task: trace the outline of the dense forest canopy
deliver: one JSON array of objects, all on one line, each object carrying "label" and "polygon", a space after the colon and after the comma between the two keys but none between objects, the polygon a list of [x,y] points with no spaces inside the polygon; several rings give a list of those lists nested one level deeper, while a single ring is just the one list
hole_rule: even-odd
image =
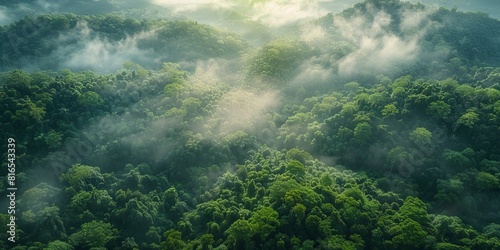
[{"label": "dense forest canopy", "polygon": [[486,13],[493,18],[500,19],[500,15],[498,2],[494,0],[478,0],[473,2],[465,0],[411,0],[408,2],[416,3],[420,2],[429,6],[440,6],[451,9],[457,9],[461,11],[468,12],[479,12]]},{"label": "dense forest canopy", "polygon": [[[2,132],[1,207],[9,208],[8,173],[8,138],[15,139],[16,188],[15,242],[10,241],[8,229],[0,231],[0,249],[403,249],[500,249],[500,72],[500,24],[491,1],[483,1],[474,8],[462,1],[455,1],[455,8],[447,8],[450,1],[423,1],[419,3],[391,0],[339,1],[163,1],[63,0],[53,4],[48,1],[0,1],[0,128]],[[13,215],[2,209],[0,222],[8,226]]]}]

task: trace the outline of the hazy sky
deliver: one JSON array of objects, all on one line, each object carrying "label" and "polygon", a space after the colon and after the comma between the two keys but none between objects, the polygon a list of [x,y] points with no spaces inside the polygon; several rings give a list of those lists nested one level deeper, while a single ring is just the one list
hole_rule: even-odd
[{"label": "hazy sky", "polygon": [[200,20],[211,19],[224,19],[229,17],[232,13],[236,12],[254,21],[258,20],[267,25],[273,28],[277,28],[298,22],[304,20],[318,18],[330,12],[337,13],[360,1],[346,0],[275,0],[261,1],[239,0],[151,0],[157,4],[172,9],[177,13],[185,15],[191,18]]},{"label": "hazy sky", "polygon": [[[357,3],[363,1],[357,0],[272,0],[262,1],[240,0],[151,0],[157,4],[172,9],[177,13],[182,14],[194,19],[205,19],[207,15],[212,15],[213,18],[223,19],[227,15],[234,11],[247,16],[254,20],[259,20],[272,27],[278,27],[297,22],[306,19],[317,18],[322,16],[327,13],[339,13]],[[479,0],[475,1],[461,0],[408,0],[408,2],[416,3],[419,2],[429,5],[436,6],[443,6],[447,8],[457,7],[458,11],[479,11],[489,13],[491,17],[498,18],[500,14],[500,5],[498,0]]]},{"label": "hazy sky", "polygon": [[4,25],[9,24],[12,20],[10,16],[9,15],[8,8],[4,7],[5,6],[0,6],[0,25]]},{"label": "hazy sky", "polygon": [[[355,0],[269,0],[265,1],[239,0],[150,0],[154,3],[163,6],[176,14],[220,27],[225,27],[231,31],[236,32],[256,48],[285,31],[290,27],[299,23],[303,24],[329,13],[338,13],[361,1]],[[340,71],[348,74],[356,68],[365,67],[378,67],[382,70],[390,68],[391,65],[414,59],[419,53],[418,43],[422,34],[402,38],[390,33],[383,33],[388,24],[388,17],[380,12],[374,22],[368,22],[363,16],[357,15],[350,20],[336,20],[336,28],[356,46],[357,50],[343,58],[338,63]],[[82,23],[73,32],[63,35],[53,42],[62,42],[49,58],[73,70],[92,70],[103,73],[113,72],[120,69],[124,61],[134,61],[140,64],[151,63],[152,52],[139,49],[137,45],[139,40],[155,36],[154,32],[135,34],[122,40],[113,42],[98,36],[88,36],[92,31]],[[500,5],[491,0],[483,0],[474,2],[459,0],[454,1],[444,0],[421,0],[421,2],[448,5],[455,4],[459,10],[481,10],[489,8],[494,11]],[[330,43],[331,37],[326,37],[322,28],[311,25],[302,30],[302,39],[319,47]],[[15,14],[21,9],[26,8],[26,4],[11,4],[4,6],[0,6],[0,24],[7,24],[16,18]],[[405,13],[401,29],[420,23],[425,20],[428,13]],[[56,5],[68,1],[64,0],[51,4],[42,0],[38,0],[32,3],[32,8],[42,8],[46,12],[56,11],[61,8]],[[313,64],[314,72],[321,68],[317,62],[324,59],[315,57],[307,62]],[[74,39],[75,43],[64,43],[63,39]],[[31,65],[24,65],[29,70]]]},{"label": "hazy sky", "polygon": [[[163,6],[177,14],[200,21],[210,23],[227,19],[236,13],[251,20],[259,21],[273,28],[277,28],[298,22],[299,21],[321,17],[327,13],[339,13],[362,0],[269,0],[265,1],[249,0],[148,0],[157,5]],[[25,15],[48,13],[61,11],[64,4],[64,11],[71,11],[71,3],[66,0],[55,1],[37,0],[30,3],[5,3],[5,6],[0,4],[0,25],[4,25]],[[450,8],[457,7],[459,11],[479,11],[487,13],[492,17],[496,18],[500,18],[500,5],[498,0],[477,0],[473,1],[465,0],[406,0],[413,3],[421,2],[428,5],[443,6]],[[114,6],[118,9],[122,7]],[[122,0],[120,3],[127,2]],[[73,11],[80,12],[77,9]]]},{"label": "hazy sky", "polygon": [[475,1],[467,0],[408,0],[408,2],[417,3],[419,2],[426,5],[435,6],[442,6],[450,9],[457,6],[457,10],[460,11],[466,12],[470,11],[474,12],[478,11],[488,13],[490,17],[500,19],[500,1],[496,0],[473,0]]}]

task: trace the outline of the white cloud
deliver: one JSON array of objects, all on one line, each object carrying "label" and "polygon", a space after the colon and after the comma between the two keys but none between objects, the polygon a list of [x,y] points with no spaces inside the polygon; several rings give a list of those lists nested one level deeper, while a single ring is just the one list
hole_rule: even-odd
[{"label": "white cloud", "polygon": [[[259,92],[247,89],[234,89],[225,94],[220,100],[216,107],[214,114],[208,119],[204,129],[209,130],[213,136],[222,137],[240,130],[250,132],[258,126],[267,121],[266,113],[275,107],[279,101],[279,91],[269,91]],[[218,125],[210,128],[210,124],[214,125]]]},{"label": "white cloud", "polygon": [[234,2],[229,1],[225,0],[218,0],[220,1],[214,0],[153,0],[152,2],[159,5],[174,9],[175,12],[182,13],[195,11],[200,9],[207,8],[215,10],[226,9],[234,8],[235,6]]},{"label": "white cloud", "polygon": [[300,72],[292,81],[292,86],[296,86],[301,85],[309,86],[332,82],[333,76],[333,69],[330,67],[326,67],[323,65],[325,61],[329,61],[328,55],[323,55],[318,57],[313,57],[307,60],[300,65],[297,70]]},{"label": "white cloud", "polygon": [[391,69],[392,67],[411,62],[420,56],[421,52],[418,45],[423,37],[435,24],[426,20],[428,16],[433,11],[425,10],[426,11],[403,12],[400,28],[404,35],[401,35],[391,30],[392,20],[390,15],[383,11],[376,12],[372,20],[357,12],[353,17],[345,18],[338,16],[334,17],[334,28],[344,37],[357,47],[357,49],[338,61],[339,73],[349,75],[357,72],[361,69],[366,69],[375,70],[383,72]]},{"label": "white cloud", "polygon": [[[309,20],[321,17],[327,13],[333,11],[337,12],[340,8],[347,7],[347,1],[350,5],[359,1],[347,0],[271,0],[263,1],[241,0],[184,0],[153,0],[154,3],[163,6],[173,9],[175,13],[182,14],[194,19],[200,20],[207,20],[207,16],[212,15],[212,19],[222,20],[226,18],[235,12],[251,20],[259,21],[273,28],[277,28],[297,23],[303,20]],[[205,13],[209,11],[212,13]]]},{"label": "white cloud", "polygon": [[273,1],[267,1],[255,4],[253,8],[252,19],[256,20],[260,20],[264,23],[272,27],[279,27],[295,23],[304,20],[317,18],[327,14],[327,10],[321,9],[319,5],[319,1],[290,0],[289,1],[283,0],[275,0]]},{"label": "white cloud", "polygon": [[339,62],[339,72],[342,74],[350,74],[354,73],[361,68],[369,68],[372,70],[384,71],[389,69],[389,67],[402,63],[411,61],[415,59],[419,53],[416,39],[404,40],[394,35],[387,35],[378,39],[367,37],[363,38],[357,51],[350,54]]},{"label": "white cloud", "polygon": [[429,16],[436,12],[438,10],[435,8],[425,8],[427,9],[412,11],[406,10],[402,12],[402,18],[400,28],[403,33],[416,34],[421,36],[430,29],[442,26],[439,23],[430,19]]},{"label": "white cloud", "polygon": [[301,40],[302,40],[310,44],[316,44],[321,41],[321,42],[325,40],[327,37],[327,35],[325,31],[322,27],[315,25],[307,24],[309,25],[306,25],[302,26],[300,31],[301,33]]},{"label": "white cloud", "polygon": [[58,2],[51,2],[43,0],[36,0],[35,3],[41,7],[45,12],[58,12],[59,8],[60,7]]},{"label": "white cloud", "polygon": [[138,48],[138,42],[143,39],[147,39],[155,36],[155,31],[142,32],[118,41],[111,41],[94,35],[91,29],[83,21],[77,25],[76,31],[72,33],[58,38],[61,44],[78,38],[77,45],[62,46],[54,53],[61,59],[61,65],[72,70],[91,70],[102,73],[110,73],[122,68],[123,62],[130,61],[141,62],[148,56],[149,52]]},{"label": "white cloud", "polygon": [[7,7],[3,6],[0,5],[0,25],[5,25],[9,24],[12,20],[12,19],[9,14],[9,9]]}]

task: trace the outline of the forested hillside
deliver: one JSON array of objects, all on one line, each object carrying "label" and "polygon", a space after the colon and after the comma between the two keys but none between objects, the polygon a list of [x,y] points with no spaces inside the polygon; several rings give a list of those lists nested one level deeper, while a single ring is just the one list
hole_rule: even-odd
[{"label": "forested hillside", "polygon": [[493,0],[478,0],[473,2],[465,0],[412,0],[408,2],[412,2],[415,3],[419,2],[431,6],[440,6],[451,9],[457,9],[464,12],[479,12],[486,13],[493,18],[500,19],[499,11],[500,7],[497,1]]},{"label": "forested hillside", "polygon": [[26,17],[5,27],[0,34],[1,39],[6,42],[0,48],[3,55],[1,63],[2,68],[7,69],[17,68],[34,70],[58,70],[64,67],[76,70],[89,69],[103,73],[114,72],[122,67],[123,61],[134,61],[150,68],[161,68],[161,62],[180,62],[186,60],[216,58],[220,57],[233,58],[243,49],[245,43],[238,38],[225,31],[220,30],[192,21],[169,21],[156,19],[139,21],[133,18],[126,18],[115,14],[92,16],[78,16],[74,14],[66,14],[54,15],[41,15],[35,18]]},{"label": "forested hillside", "polygon": [[[0,223],[10,224],[8,163],[16,162],[15,243],[7,227],[0,232],[0,249],[268,249],[500,249],[500,21],[481,13],[469,13],[393,0],[365,0],[339,13],[324,13],[308,5],[299,5],[298,18],[277,24],[270,14],[254,15],[287,5],[278,1],[237,1],[233,4],[183,8],[174,1],[144,1],[143,5],[98,0],[99,11],[82,10],[60,2],[57,11],[27,15],[0,27],[0,120],[2,163],[0,189],[2,193]],[[187,17],[203,9],[225,14],[207,24]],[[9,154],[8,138],[15,139],[15,161]],[[14,6],[0,1],[7,8]]]}]

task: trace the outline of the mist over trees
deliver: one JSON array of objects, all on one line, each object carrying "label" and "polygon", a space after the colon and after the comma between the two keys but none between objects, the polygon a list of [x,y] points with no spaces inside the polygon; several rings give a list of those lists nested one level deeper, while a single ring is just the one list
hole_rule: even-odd
[{"label": "mist over trees", "polygon": [[[4,139],[16,139],[16,243],[8,241],[7,229],[0,232],[0,249],[426,249],[500,249],[500,241],[500,105],[500,20],[480,11],[494,9],[488,0],[474,9],[458,0],[454,9],[445,1],[409,2],[393,0],[339,1],[94,1],[76,1],[0,1],[0,107],[0,130]],[[6,177],[0,183],[2,192],[1,207],[8,207]],[[11,215],[1,212],[0,221],[7,226]],[[2,143],[2,159],[7,159],[7,144]],[[0,173],[7,176],[7,164],[4,160]],[[425,3],[444,4],[444,8]]]}]

